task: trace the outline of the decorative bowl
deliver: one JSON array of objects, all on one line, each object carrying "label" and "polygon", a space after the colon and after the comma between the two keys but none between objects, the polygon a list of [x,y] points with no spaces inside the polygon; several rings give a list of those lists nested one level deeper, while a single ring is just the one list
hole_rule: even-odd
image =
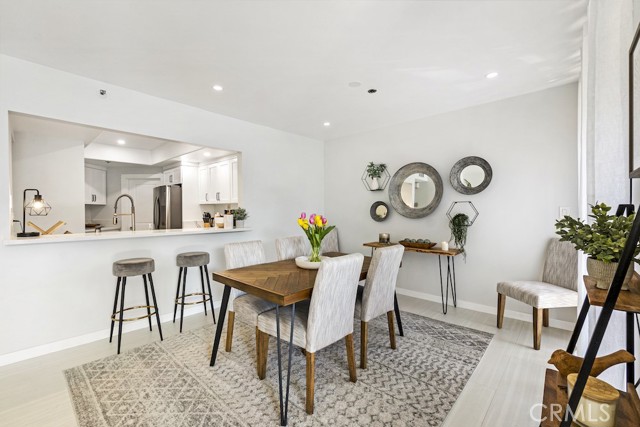
[{"label": "decorative bowl", "polygon": [[[318,269],[320,266],[321,262],[310,262],[308,256],[300,256],[295,258],[295,262],[298,267],[305,269]],[[325,259],[328,257],[322,256],[320,256],[321,260]]]}]

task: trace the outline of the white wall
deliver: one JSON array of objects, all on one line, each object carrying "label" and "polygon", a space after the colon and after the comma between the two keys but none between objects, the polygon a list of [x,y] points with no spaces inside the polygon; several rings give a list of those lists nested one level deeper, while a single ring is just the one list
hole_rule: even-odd
[{"label": "white wall", "polygon": [[[242,152],[243,204],[250,214],[247,225],[253,228],[252,232],[208,235],[11,246],[0,245],[0,324],[12,326],[0,328],[0,365],[4,355],[37,346],[85,335],[102,336],[107,332],[115,285],[110,266],[115,259],[139,256],[152,256],[156,262],[155,282],[161,314],[171,313],[176,280],[175,254],[189,250],[208,250],[212,255],[210,270],[223,269],[223,245],[231,241],[261,239],[265,242],[268,259],[275,260],[275,237],[298,234],[296,219],[300,211],[322,211],[324,194],[323,144],[318,141],[223,116],[6,56],[0,55],[0,232],[4,240],[11,234],[9,197],[11,188],[10,177],[8,112],[13,111],[99,127]],[[132,278],[127,293],[133,303],[144,300],[136,281]],[[107,89],[107,97],[98,96],[99,89]],[[320,152],[320,156],[308,156],[312,152]],[[217,286],[218,300],[222,288]],[[313,177],[313,185],[306,183]]]},{"label": "white wall", "polygon": [[[38,189],[43,196],[44,200],[53,207],[48,216],[34,217],[26,216],[26,222],[31,221],[42,229],[46,230],[60,220],[67,222],[54,233],[59,234],[67,230],[71,232],[84,232],[84,145],[82,140],[66,139],[50,137],[34,134],[28,134],[16,132],[14,136],[13,151],[13,193],[16,201],[15,217],[22,222],[22,212],[21,207],[24,188]],[[28,192],[27,200],[32,199],[35,192]],[[33,227],[27,226],[26,231],[36,231]]]},{"label": "white wall", "polygon": [[[325,202],[330,223],[338,226],[341,250],[369,252],[361,246],[363,242],[376,241],[380,232],[389,232],[393,240],[427,237],[436,242],[449,240],[450,234],[446,212],[453,201],[471,200],[481,215],[469,230],[466,264],[460,256],[456,261],[458,296],[462,306],[494,311],[496,303],[496,282],[503,280],[540,278],[545,247],[549,237],[554,237],[554,223],[558,216],[560,206],[570,207],[572,215],[577,211],[577,85],[572,84],[419,120],[327,142],[325,149]],[[369,161],[387,164],[392,176],[403,165],[412,162],[427,162],[440,173],[444,183],[444,194],[441,204],[432,214],[422,219],[404,218],[392,210],[387,220],[378,224],[369,217],[369,206],[378,199],[389,203],[388,192],[370,192],[365,190],[359,179]],[[397,285],[404,290],[425,293],[439,300],[438,257],[415,253],[406,253]],[[476,195],[467,196],[455,192],[449,182],[449,171],[456,161],[470,155],[480,156],[492,164],[493,180],[486,190]],[[532,308],[509,299],[506,309],[522,311],[529,316]],[[567,321],[575,319],[575,310],[569,309],[550,314]]]}]

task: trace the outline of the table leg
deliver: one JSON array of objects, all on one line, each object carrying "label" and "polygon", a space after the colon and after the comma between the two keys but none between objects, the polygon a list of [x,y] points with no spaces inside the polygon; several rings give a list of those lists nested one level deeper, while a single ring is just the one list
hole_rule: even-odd
[{"label": "table leg", "polygon": [[230,295],[231,287],[225,285],[220,310],[214,341],[210,363],[210,366],[215,366],[216,359],[217,355],[223,327],[227,310],[228,303]]},{"label": "table leg", "polygon": [[[627,322],[626,328],[627,340],[627,351],[632,354],[635,354],[634,333],[635,335],[634,313],[630,312],[626,312]],[[635,384],[635,368],[634,366],[635,362],[627,363],[627,383]]]},{"label": "table leg", "polygon": [[456,284],[455,263],[455,258],[453,257],[447,257],[448,263],[448,270],[449,268],[449,259],[451,262],[451,270],[450,274],[452,289],[452,294],[454,305],[454,307],[457,307],[457,297]]},{"label": "table leg", "polygon": [[283,400],[281,350],[280,319],[280,307],[276,305],[276,326],[277,344],[278,366],[279,399],[280,403],[280,426],[287,426],[288,420],[288,408],[290,383],[291,365],[293,349],[293,337],[295,318],[295,304],[292,304],[291,313],[290,333],[289,342],[289,350],[287,370],[286,391],[286,396]]},{"label": "table leg", "polygon": [[[439,270],[440,276],[441,296],[442,302],[442,306],[443,314],[447,315],[448,299],[448,285],[449,283],[447,279],[447,286],[446,295],[444,289],[444,284],[442,274],[442,268],[441,257],[442,256],[438,255]],[[445,294],[446,296],[446,302],[445,299]]]},{"label": "table leg", "polygon": [[571,337],[566,351],[571,354],[573,354],[579,338],[582,329],[588,313],[590,308],[590,304],[588,298],[586,295],[575,326]]},{"label": "table leg", "polygon": [[394,308],[395,314],[400,336],[404,336],[402,323],[399,306],[397,296],[397,295],[394,291]]}]

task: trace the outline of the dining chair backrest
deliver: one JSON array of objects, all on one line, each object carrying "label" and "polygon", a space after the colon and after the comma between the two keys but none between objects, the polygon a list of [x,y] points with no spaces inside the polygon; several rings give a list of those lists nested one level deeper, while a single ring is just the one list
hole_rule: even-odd
[{"label": "dining chair backrest", "polygon": [[[265,263],[266,259],[262,241],[257,240],[255,241],[239,242],[226,244],[224,247],[226,269],[230,269],[239,268],[247,266]],[[233,300],[239,296],[246,293],[233,288],[231,290],[228,306],[228,311],[234,311],[233,306]]]},{"label": "dining chair backrest", "polygon": [[276,239],[276,252],[278,261],[293,259],[299,256],[309,255],[310,251],[310,245],[306,236],[294,236],[292,237],[280,238]]},{"label": "dining chair backrest", "polygon": [[323,254],[329,252],[340,252],[338,238],[338,232],[337,228],[335,228],[324,237],[321,243],[321,248],[320,253]]},{"label": "dining chair backrest", "polygon": [[353,322],[358,283],[364,259],[362,254],[357,253],[324,260],[318,270],[310,303],[307,327],[306,351],[313,353],[343,338],[349,334],[353,333]]},{"label": "dining chair backrest", "polygon": [[572,243],[568,242],[562,242],[558,239],[553,238],[549,243],[547,250],[543,273],[542,281],[576,291],[578,281],[577,277],[578,273],[578,253]]},{"label": "dining chair backrest", "polygon": [[381,315],[394,310],[394,300],[397,278],[404,251],[404,246],[400,245],[394,245],[387,247],[379,248],[375,250],[367,275],[362,297],[361,316],[360,320],[367,322]]}]

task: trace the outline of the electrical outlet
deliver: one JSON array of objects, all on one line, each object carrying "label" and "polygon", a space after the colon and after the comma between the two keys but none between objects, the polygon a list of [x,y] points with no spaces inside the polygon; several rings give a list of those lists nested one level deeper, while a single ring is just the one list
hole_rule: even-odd
[{"label": "electrical outlet", "polygon": [[560,218],[564,218],[564,216],[570,216],[570,208],[568,207],[559,207],[559,216]]}]

